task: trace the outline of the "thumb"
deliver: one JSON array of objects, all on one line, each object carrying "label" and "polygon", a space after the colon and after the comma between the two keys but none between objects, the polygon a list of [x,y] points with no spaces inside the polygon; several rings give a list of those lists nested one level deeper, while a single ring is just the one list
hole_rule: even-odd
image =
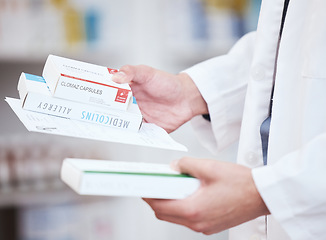
[{"label": "thumb", "polygon": [[121,67],[118,72],[114,73],[112,77],[112,81],[122,84],[123,83],[130,83],[132,81],[133,77],[133,66],[129,65],[124,65],[126,66]]},{"label": "thumb", "polygon": [[188,174],[196,178],[203,180],[209,180],[209,179],[214,177],[214,172],[216,160],[206,159],[199,159],[188,157],[184,157],[180,159],[172,162],[171,164],[171,168],[181,173]]},{"label": "thumb", "polygon": [[113,74],[112,78],[112,82],[113,81],[117,83],[129,83],[134,82],[141,83],[147,80],[153,73],[153,68],[143,65],[135,65],[137,66],[131,65],[125,65],[121,67],[117,73]]}]

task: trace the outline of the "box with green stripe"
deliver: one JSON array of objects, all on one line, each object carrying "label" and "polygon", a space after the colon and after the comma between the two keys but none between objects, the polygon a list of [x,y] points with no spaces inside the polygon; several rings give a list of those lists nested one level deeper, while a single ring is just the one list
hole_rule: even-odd
[{"label": "box with green stripe", "polygon": [[117,196],[151,198],[166,199],[180,199],[185,198],[194,193],[198,188],[200,184],[199,180],[191,176],[177,172],[171,169],[168,164],[147,163],[139,162],[127,162],[103,160],[81,159],[76,159],[68,158],[64,160],[61,171],[61,177],[64,182],[79,194],[84,195]]}]

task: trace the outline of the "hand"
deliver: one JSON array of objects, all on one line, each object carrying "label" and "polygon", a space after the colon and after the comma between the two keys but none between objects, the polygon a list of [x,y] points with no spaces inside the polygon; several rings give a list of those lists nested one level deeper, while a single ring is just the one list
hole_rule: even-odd
[{"label": "hand", "polygon": [[187,173],[197,178],[201,181],[201,186],[194,194],[185,199],[179,200],[144,199],[151,207],[154,211],[158,219],[186,226],[195,231],[210,234],[216,233],[230,228],[263,215],[269,214],[269,211],[259,194],[256,188],[249,168],[237,164],[221,162],[215,160],[186,158],[182,158],[176,164],[174,168],[183,173]]},{"label": "hand", "polygon": [[200,114],[204,114],[208,113],[206,102],[205,102],[194,83],[188,75],[184,73],[173,75],[144,65],[136,66],[126,65],[121,68],[118,73],[114,74],[112,80],[118,83],[129,83],[141,111],[146,122],[154,123],[163,128],[168,132],[172,132],[195,116]]}]

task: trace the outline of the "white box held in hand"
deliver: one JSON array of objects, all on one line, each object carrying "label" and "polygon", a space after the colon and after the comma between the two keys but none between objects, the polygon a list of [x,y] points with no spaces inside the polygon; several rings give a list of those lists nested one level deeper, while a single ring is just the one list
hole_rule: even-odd
[{"label": "white box held in hand", "polygon": [[106,67],[83,62],[53,55],[49,55],[46,61],[43,71],[43,76],[53,96],[59,98],[109,107],[122,110],[126,110],[129,104],[132,95],[131,90],[128,84],[118,84],[112,81],[112,73],[118,71]]},{"label": "white box held in hand", "polygon": [[25,73],[22,73],[18,83],[18,89],[23,109],[47,114],[81,121],[103,125],[109,127],[137,132],[140,128],[142,123],[142,116],[137,104],[135,101],[131,103],[126,111],[103,107],[56,98],[52,97],[50,92],[43,77]]},{"label": "white box held in hand", "polygon": [[182,174],[171,169],[169,165],[152,163],[130,162],[110,161],[104,160],[76,159],[68,158],[64,160],[61,170],[61,179],[69,186],[78,193],[82,195],[122,196],[167,199],[182,199],[194,193],[200,187],[200,181],[197,179],[188,175]]}]

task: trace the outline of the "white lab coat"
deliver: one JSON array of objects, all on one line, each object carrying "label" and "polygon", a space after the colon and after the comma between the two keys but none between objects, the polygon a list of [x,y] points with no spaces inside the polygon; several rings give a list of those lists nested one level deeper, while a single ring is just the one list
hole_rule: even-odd
[{"label": "white lab coat", "polygon": [[263,167],[260,133],[259,129],[262,122],[267,117],[277,53],[277,46],[284,0],[263,0],[257,31],[246,35],[235,45],[227,55],[211,59],[186,70],[195,82],[208,105],[211,123],[200,117],[193,119],[193,124],[204,145],[212,151],[222,149],[239,138],[238,163],[253,168],[252,172],[255,183],[271,214],[267,217],[262,217],[230,229],[230,240],[255,239],[284,240],[288,239],[309,240],[326,239],[326,25],[326,0],[294,0],[290,1],[278,54],[274,100],[269,142],[268,165]]}]

